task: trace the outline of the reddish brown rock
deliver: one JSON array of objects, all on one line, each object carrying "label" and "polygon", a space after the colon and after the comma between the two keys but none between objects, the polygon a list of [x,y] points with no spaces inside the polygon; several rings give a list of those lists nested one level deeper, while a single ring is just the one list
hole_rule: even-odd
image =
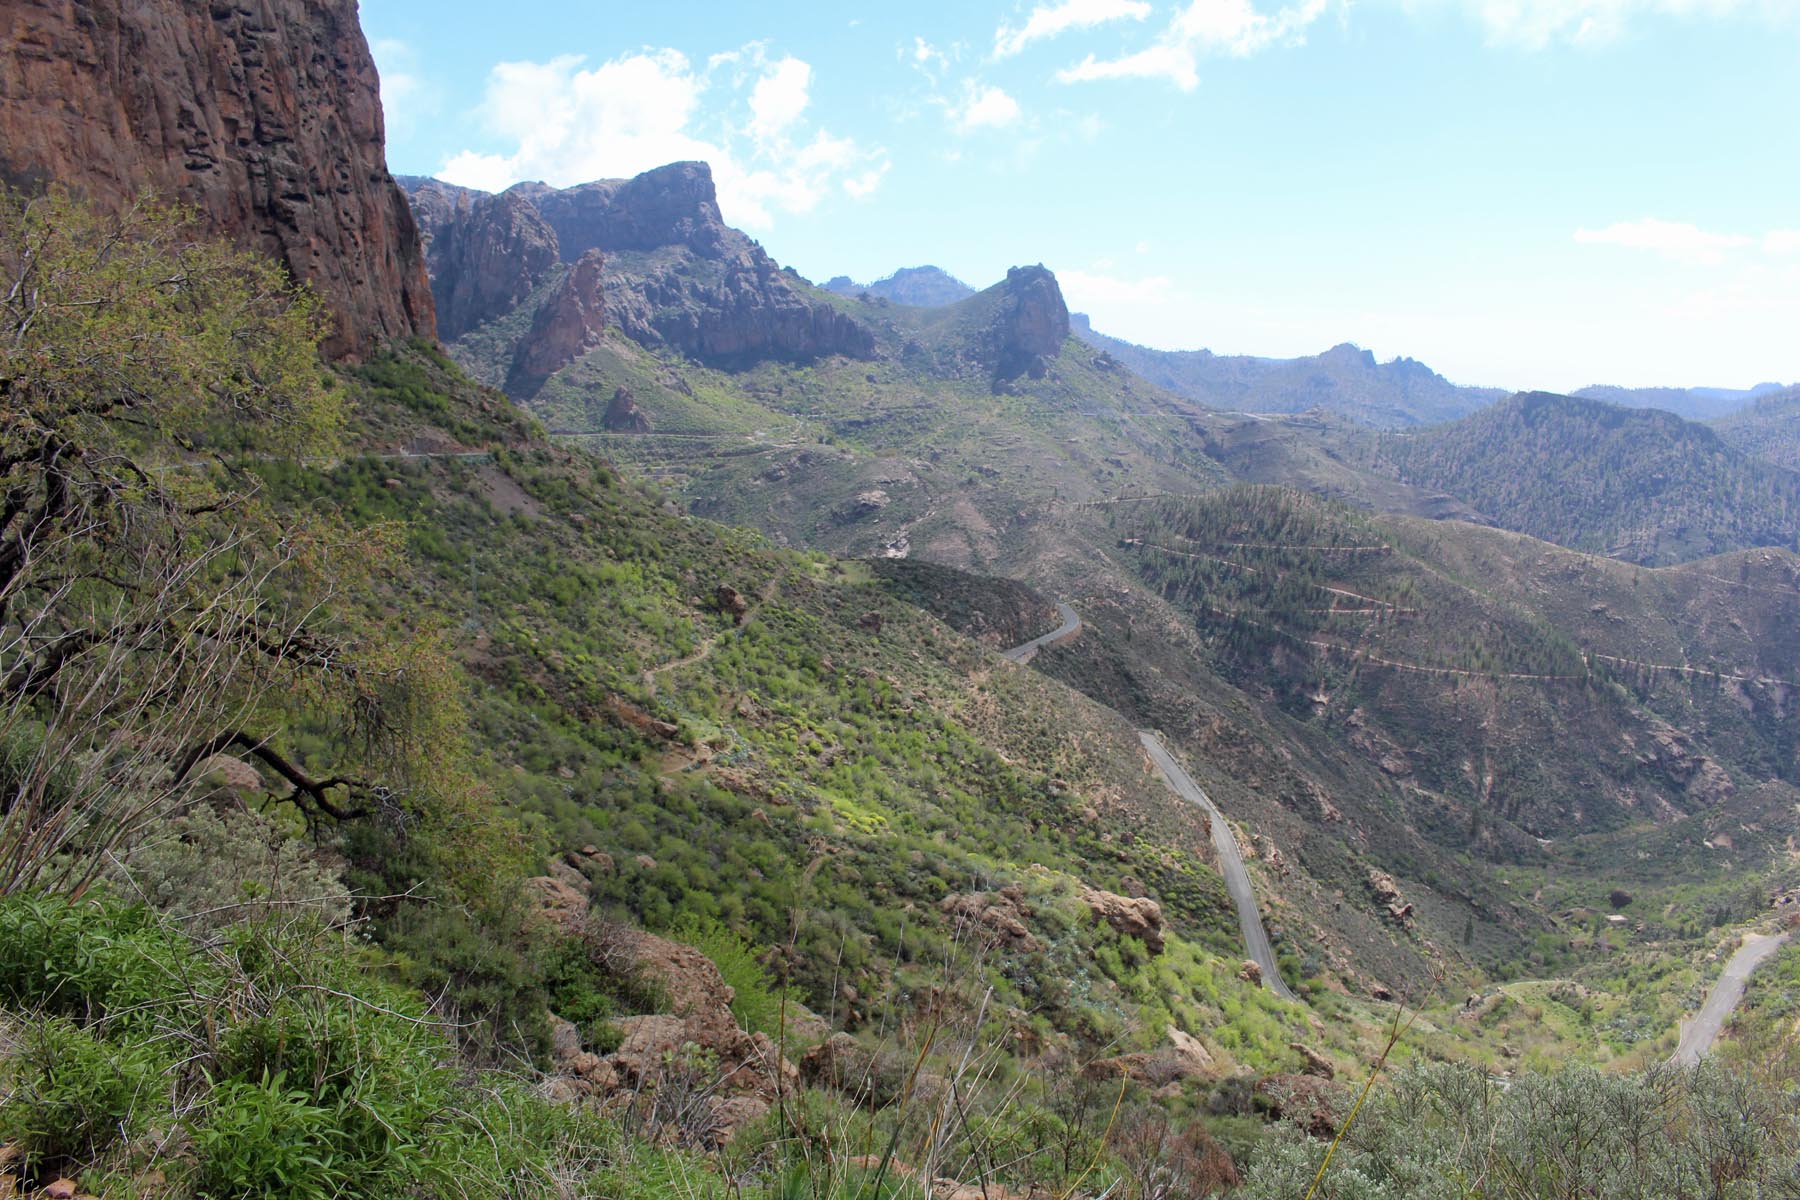
[{"label": "reddish brown rock", "polygon": [[[635,341],[654,347],[668,347],[699,361],[728,366],[772,359],[805,361],[833,355],[868,357],[875,351],[873,334],[863,324],[809,294],[800,278],[783,269],[753,240],[723,224],[708,164],[686,161],[662,167],[629,180],[605,180],[559,190],[540,183],[520,184],[506,193],[530,204],[554,234],[562,261],[573,262],[590,251],[630,255],[628,270],[615,266],[604,282],[607,318]],[[437,181],[406,180],[436,240],[448,238],[478,202]],[[534,354],[533,335],[521,344],[520,354]]]},{"label": "reddish brown rock", "polygon": [[1086,886],[1079,897],[1096,917],[1104,921],[1121,934],[1139,939],[1151,954],[1161,954],[1164,948],[1163,920],[1160,906],[1156,901],[1146,898],[1131,898]]},{"label": "reddish brown rock", "polygon": [[558,371],[600,342],[606,311],[602,289],[603,258],[598,250],[589,250],[573,265],[535,313],[529,333],[519,342],[508,377],[506,391],[515,397],[530,398],[554,372]]},{"label": "reddish brown rock", "polygon": [[1040,948],[1038,941],[1031,933],[1026,923],[1032,914],[1020,889],[1015,886],[991,893],[957,894],[945,897],[939,904],[939,911],[952,920],[956,935],[972,934],[976,939],[1011,950],[1030,953]]},{"label": "reddish brown rock", "polygon": [[165,0],[14,0],[0,9],[0,177],[20,187],[56,182],[102,205],[121,206],[148,189],[195,207],[212,230],[274,257],[321,293],[336,319],[326,353],[354,357],[388,340],[435,333],[434,312],[421,239],[405,197],[386,168],[384,127],[376,71],[357,19],[357,0],[235,0],[231,4]]},{"label": "reddish brown rock", "polygon": [[651,433],[652,425],[650,419],[636,403],[635,397],[629,389],[621,384],[616,390],[602,417],[602,427],[609,432],[632,433]]},{"label": "reddish brown rock", "polygon": [[[453,217],[440,221],[443,230],[430,241],[428,256],[440,336],[449,342],[520,305],[560,262],[556,236],[531,203],[513,190],[493,196],[481,196],[470,204],[465,197]],[[598,301],[599,282],[597,268],[590,284]]]}]

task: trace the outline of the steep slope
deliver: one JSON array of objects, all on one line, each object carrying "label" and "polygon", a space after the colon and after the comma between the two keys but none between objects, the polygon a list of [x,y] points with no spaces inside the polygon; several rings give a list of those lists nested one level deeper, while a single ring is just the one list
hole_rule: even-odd
[{"label": "steep slope", "polygon": [[253,0],[225,6],[102,0],[83,4],[33,2],[10,5],[0,33],[0,180],[25,187],[60,181],[99,204],[124,206],[147,188],[199,209],[210,227],[285,264],[293,277],[318,287],[337,321],[326,351],[335,355],[362,354],[383,342],[435,332],[421,240],[404,195],[387,171],[383,118],[374,66],[352,0]]},{"label": "steep slope", "polygon": [[1800,470],[1800,386],[1764,395],[1748,407],[1711,422],[1711,426],[1726,443],[1747,456],[1792,470]]},{"label": "steep slope", "polygon": [[1074,319],[1075,334],[1153,384],[1209,408],[1249,413],[1298,413],[1316,408],[1374,428],[1401,428],[1450,420],[1474,411],[1506,394],[1500,390],[1455,386],[1416,360],[1401,358],[1380,365],[1370,352],[1345,344],[1319,355],[1289,360],[1216,355],[1209,351],[1162,351],[1143,347],[1096,332],[1083,314]]},{"label": "steep slope", "polygon": [[821,285],[825,290],[848,297],[867,295],[893,303],[916,307],[941,307],[956,303],[976,294],[976,290],[938,267],[927,265],[900,269],[891,275],[867,285],[859,284],[844,276],[837,276]]},{"label": "steep slope", "polygon": [[1800,535],[1800,475],[1745,456],[1708,428],[1656,410],[1622,408],[1596,401],[1536,393],[1521,395],[1447,426],[1386,438],[1381,453],[1406,484],[1451,493],[1477,509],[1493,523],[1565,545],[1646,564],[1681,562],[1750,546],[1794,546]]}]

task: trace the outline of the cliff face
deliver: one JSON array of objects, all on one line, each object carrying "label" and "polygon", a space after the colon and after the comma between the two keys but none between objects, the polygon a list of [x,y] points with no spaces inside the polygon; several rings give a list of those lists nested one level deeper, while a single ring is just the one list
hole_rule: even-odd
[{"label": "cliff face", "polygon": [[[708,364],[730,366],[768,359],[804,360],[837,354],[863,358],[875,352],[874,336],[863,324],[812,297],[755,242],[724,224],[706,163],[675,163],[627,180],[598,181],[561,190],[528,182],[497,196],[478,195],[430,180],[404,180],[431,238],[432,284],[443,312],[444,336],[454,338],[514,310],[542,279],[546,244],[563,263],[577,263],[590,253],[605,254],[604,309],[607,319],[637,342],[669,348]],[[601,302],[559,289],[535,316],[531,329],[517,345],[508,375],[508,390],[520,396],[533,394],[546,376],[592,345]]]},{"label": "cliff face", "polygon": [[571,259],[594,247],[607,251],[649,250],[678,244],[706,256],[724,252],[732,231],[723,223],[709,166],[701,162],[677,162],[626,180],[606,180],[556,190],[542,184],[522,184],[512,190],[528,197],[556,232],[566,258]]},{"label": "cliff face", "polygon": [[527,297],[559,262],[558,238],[530,202],[512,191],[495,196],[484,196],[455,214],[430,241],[428,256],[438,314],[438,331],[445,340],[454,340],[496,315],[511,311]]},{"label": "cliff face", "polygon": [[512,395],[529,399],[550,375],[573,361],[600,342],[605,317],[602,276],[604,261],[601,251],[590,249],[574,264],[536,312],[529,334],[518,344],[505,388]]},{"label": "cliff face", "polygon": [[197,208],[213,229],[285,263],[293,276],[316,287],[336,317],[325,351],[335,357],[360,355],[387,340],[436,332],[422,243],[404,194],[388,173],[377,75],[350,0],[10,0],[0,8],[0,177],[19,187],[58,183],[101,204],[120,205],[147,188]]},{"label": "cliff face", "polygon": [[997,379],[1004,380],[1028,373],[1035,377],[1042,374],[1048,361],[1056,356],[1070,331],[1070,317],[1055,276],[1042,265],[1010,268],[1003,286],[1002,304],[985,337]]}]

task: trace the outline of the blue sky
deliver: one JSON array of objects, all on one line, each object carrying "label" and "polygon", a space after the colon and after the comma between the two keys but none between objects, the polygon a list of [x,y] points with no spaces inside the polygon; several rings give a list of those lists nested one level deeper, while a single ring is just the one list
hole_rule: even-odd
[{"label": "blue sky", "polygon": [[1800,0],[923,0],[910,4],[599,4],[546,0],[504,8],[471,0],[362,0],[361,17],[382,72],[392,168],[496,190],[524,178],[567,185],[699,156],[713,162],[725,216],[808,277],[874,279],[899,267],[932,262],[981,287],[1015,264],[1044,261],[1099,329],[1153,346],[1289,356],[1351,340],[1385,358],[1407,354],[1464,383],[1571,390],[1584,384],[1748,386],[1762,380],[1800,381]]}]

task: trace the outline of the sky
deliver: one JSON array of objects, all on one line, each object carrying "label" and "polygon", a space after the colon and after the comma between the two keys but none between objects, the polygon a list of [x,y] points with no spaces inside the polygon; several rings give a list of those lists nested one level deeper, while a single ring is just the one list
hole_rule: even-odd
[{"label": "sky", "polygon": [[1154,347],[1287,357],[1346,343],[1425,362],[1457,383],[1567,391],[1586,385],[1748,387],[1763,381],[1800,382],[1800,0],[915,0],[911,3],[602,3],[556,0],[501,6],[475,0],[361,0],[361,17],[381,74],[390,167],[494,191],[527,179],[561,185],[628,176],[680,158],[711,162],[725,218],[815,282],[843,273],[863,282],[929,262],[981,288],[1015,265],[1042,262],[1056,272],[1069,303],[1104,332]]}]

